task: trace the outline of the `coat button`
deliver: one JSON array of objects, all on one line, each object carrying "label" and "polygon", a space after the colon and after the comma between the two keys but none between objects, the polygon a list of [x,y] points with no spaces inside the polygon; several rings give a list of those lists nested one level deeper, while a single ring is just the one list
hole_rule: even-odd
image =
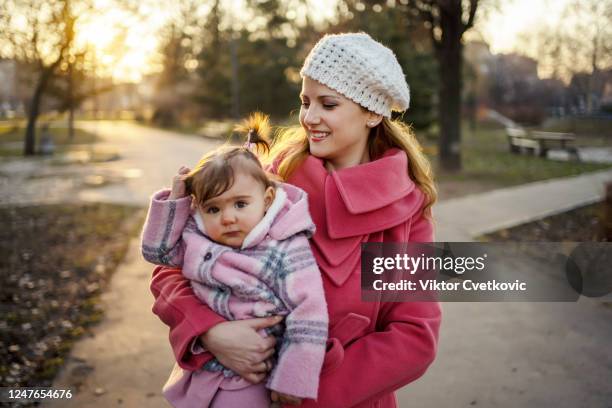
[{"label": "coat button", "polygon": [[211,259],[212,257],[212,256],[211,252],[207,252],[204,257],[204,260],[207,261]]}]

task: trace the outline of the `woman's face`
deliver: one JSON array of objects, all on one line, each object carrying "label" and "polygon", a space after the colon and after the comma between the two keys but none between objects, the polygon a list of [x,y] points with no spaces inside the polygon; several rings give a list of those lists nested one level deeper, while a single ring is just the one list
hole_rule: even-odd
[{"label": "woman's face", "polygon": [[324,85],[308,77],[304,77],[302,87],[301,98],[300,123],[307,134],[311,154],[326,161],[331,168],[337,170],[369,161],[367,142],[369,131],[382,120],[382,116],[375,114],[364,109],[359,105]]}]

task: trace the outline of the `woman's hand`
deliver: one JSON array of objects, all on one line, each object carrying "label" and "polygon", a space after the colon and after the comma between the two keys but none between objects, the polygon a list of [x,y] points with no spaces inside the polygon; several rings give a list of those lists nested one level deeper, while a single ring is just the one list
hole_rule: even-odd
[{"label": "woman's hand", "polygon": [[271,395],[271,399],[273,403],[278,403],[292,405],[301,405],[302,401],[302,399],[291,395],[280,393],[272,390]]},{"label": "woman's hand", "polygon": [[261,382],[266,376],[268,370],[272,368],[267,361],[274,353],[275,340],[274,336],[266,337],[261,336],[258,331],[265,328],[270,327],[282,321],[283,316],[260,318],[224,322],[216,325],[200,336],[200,340],[206,349],[212,353],[222,365],[232,370],[248,381],[254,384]]},{"label": "woman's hand", "polygon": [[184,166],[181,166],[177,174],[173,177],[171,193],[168,199],[174,200],[185,197],[187,195],[186,191],[185,180],[186,175],[190,172],[190,169]]}]

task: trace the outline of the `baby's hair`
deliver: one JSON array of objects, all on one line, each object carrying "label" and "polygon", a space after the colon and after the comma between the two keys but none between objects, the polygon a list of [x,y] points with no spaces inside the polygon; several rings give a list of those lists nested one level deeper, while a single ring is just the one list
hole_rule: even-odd
[{"label": "baby's hair", "polygon": [[254,112],[246,119],[241,123],[234,127],[234,131],[246,138],[245,145],[246,149],[250,149],[251,145],[255,145],[257,154],[261,149],[266,155],[270,150],[269,138],[270,136],[270,130],[269,117],[261,112]]},{"label": "baby's hair", "polygon": [[267,153],[269,149],[269,139],[270,132],[269,117],[259,112],[255,112],[233,129],[245,139],[245,144],[241,146],[224,145],[204,155],[193,170],[188,174],[185,180],[187,190],[194,198],[196,204],[202,205],[207,201],[222,194],[233,186],[236,172],[242,172],[251,176],[266,188],[275,186],[270,176],[265,172],[257,155],[250,149],[254,146],[256,153],[261,151]]}]

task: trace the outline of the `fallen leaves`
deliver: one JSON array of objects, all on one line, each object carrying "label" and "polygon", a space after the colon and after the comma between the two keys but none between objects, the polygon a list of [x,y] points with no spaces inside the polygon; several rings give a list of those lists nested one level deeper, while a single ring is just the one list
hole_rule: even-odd
[{"label": "fallen leaves", "polygon": [[135,226],[140,224],[137,208],[102,204],[74,204],[25,207],[7,207],[0,209],[0,282],[0,382],[5,386],[49,386],[75,339],[87,332],[87,327],[101,319],[103,313],[96,298],[104,289],[112,272],[123,257],[129,240],[136,232]]}]

